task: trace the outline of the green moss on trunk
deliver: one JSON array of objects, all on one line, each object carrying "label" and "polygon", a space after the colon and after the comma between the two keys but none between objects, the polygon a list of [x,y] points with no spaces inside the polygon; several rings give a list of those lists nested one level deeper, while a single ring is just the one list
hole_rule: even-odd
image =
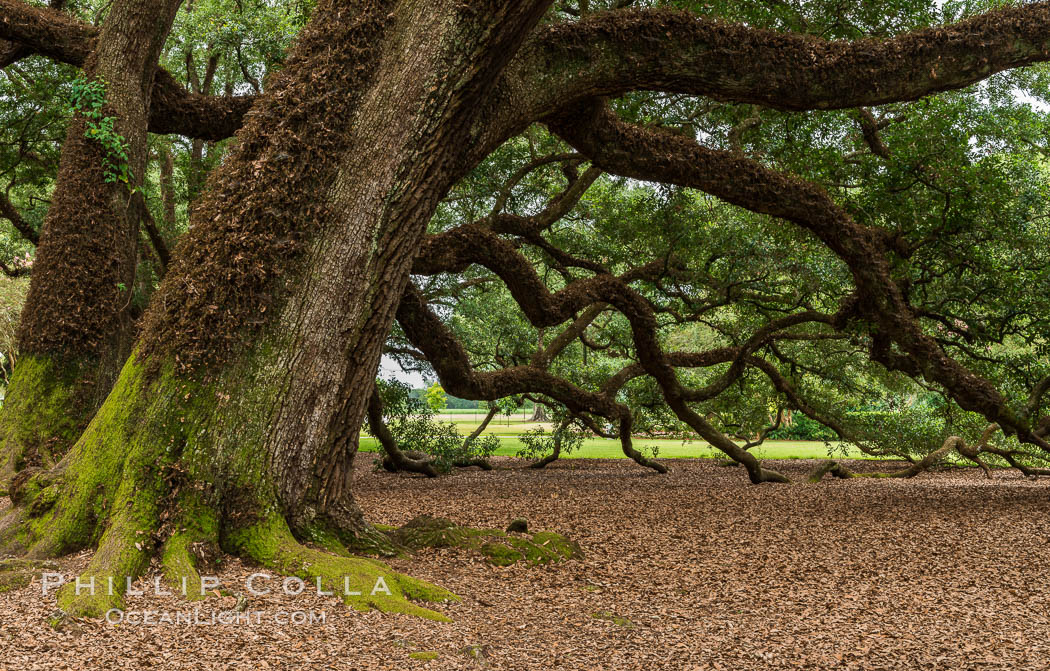
[{"label": "green moss on trunk", "polygon": [[[0,534],[0,550],[18,548],[35,557],[57,556],[97,544],[97,551],[81,577],[79,594],[75,581],[58,590],[58,605],[68,616],[99,616],[121,604],[129,582],[142,573],[153,556],[159,555],[166,580],[181,591],[184,578],[188,597],[200,594],[199,551],[218,547],[321,587],[355,608],[400,612],[439,620],[448,618],[416,603],[458,600],[451,592],[398,573],[379,561],[347,556],[354,547],[347,534],[320,526],[301,540],[318,543],[335,554],[304,546],[285,521],[272,483],[263,440],[275,389],[256,383],[258,367],[246,366],[221,379],[204,383],[174,375],[172,365],[155,367],[154,374],[133,355],[108,398],[59,470],[35,472],[22,486],[15,536]],[[378,540],[369,546],[394,548],[388,537],[369,528]]]},{"label": "green moss on trunk", "polygon": [[12,376],[0,415],[0,495],[7,494],[10,481],[20,471],[27,467],[50,468],[58,462],[79,436],[94,409],[94,392],[90,373],[93,367],[90,361],[64,362],[45,355],[25,355],[19,359]]}]

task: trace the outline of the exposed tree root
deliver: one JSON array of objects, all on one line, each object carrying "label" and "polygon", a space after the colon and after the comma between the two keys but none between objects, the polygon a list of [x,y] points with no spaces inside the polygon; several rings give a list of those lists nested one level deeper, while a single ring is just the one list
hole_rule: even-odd
[{"label": "exposed tree root", "polygon": [[[383,469],[391,473],[402,472],[412,472],[421,473],[430,477],[436,477],[437,473],[432,456],[422,452],[412,451],[402,451],[398,448],[396,457],[390,452],[386,453],[380,463]],[[493,467],[490,462],[482,458],[466,459],[453,461],[450,465],[454,468],[467,468],[476,467],[482,470],[491,471]],[[429,475],[433,471],[436,475]]]},{"label": "exposed tree root", "polygon": [[452,465],[456,468],[465,468],[476,467],[482,470],[490,471],[493,470],[493,466],[486,459],[480,458],[472,459],[454,461]]},{"label": "exposed tree root", "polygon": [[415,604],[411,601],[437,603],[460,600],[453,593],[394,571],[378,560],[337,556],[301,545],[293,536],[282,517],[273,516],[267,519],[233,533],[228,539],[230,546],[241,554],[284,574],[298,577],[312,585],[331,592],[355,609],[405,613],[436,620],[449,621],[445,615]]},{"label": "exposed tree root", "polygon": [[381,466],[387,471],[392,473],[401,472],[419,473],[428,477],[438,477],[439,473],[431,461],[427,459],[427,455],[419,452],[404,452],[395,444],[388,445],[382,442],[385,454],[381,461]]},{"label": "exposed tree root", "polygon": [[885,473],[887,472],[855,473],[839,462],[832,460],[825,462],[811,473],[808,479],[809,483],[819,483],[827,473],[841,479],[862,478],[911,478],[927,470],[945,457],[954,449],[965,456],[966,444],[961,437],[953,436],[948,438],[940,448],[928,454],[922,459],[901,470]]},{"label": "exposed tree root", "polygon": [[171,584],[175,585],[186,598],[192,600],[204,598],[200,571],[204,558],[218,552],[219,520],[211,509],[203,504],[193,495],[188,495],[181,498],[179,507],[181,512],[180,523],[164,544],[161,553],[161,563],[165,579]]},{"label": "exposed tree root", "polygon": [[65,614],[75,617],[100,617],[113,608],[119,608],[130,582],[140,575],[148,565],[150,558],[149,527],[143,529],[141,524],[137,524],[135,515],[128,511],[120,511],[112,518],[98,548],[84,572],[73,582],[62,586],[57,595],[58,606]]},{"label": "exposed tree root", "polygon": [[[443,620],[443,615],[407,600],[438,602],[456,599],[450,592],[398,573],[376,560],[348,557],[351,550],[394,555],[397,549],[389,537],[367,524],[352,500],[334,502],[309,528],[296,530],[301,538],[334,550],[341,557],[301,545],[270,496],[265,474],[251,473],[249,489],[230,488],[218,494],[202,481],[180,440],[186,440],[182,420],[193,406],[176,404],[171,415],[152,416],[152,429],[143,430],[143,417],[154,411],[156,393],[141,394],[142,381],[132,362],[107,403],[66,458],[55,469],[34,471],[23,478],[16,494],[17,506],[0,521],[0,550],[31,558],[52,558],[93,546],[98,548],[81,577],[57,590],[57,602],[65,616],[103,616],[111,608],[120,608],[129,584],[145,570],[153,556],[159,556],[165,581],[189,598],[201,598],[201,571],[208,555],[224,551],[259,562],[265,566],[321,586],[357,609],[374,608]],[[185,386],[177,388],[177,398],[190,402],[193,396]]]},{"label": "exposed tree root", "polygon": [[543,564],[582,557],[582,551],[578,545],[564,536],[551,532],[538,532],[526,538],[527,524],[514,525],[507,531],[496,529],[478,529],[459,526],[447,519],[422,515],[406,523],[403,527],[390,531],[390,536],[400,545],[412,550],[430,547],[437,548],[455,547],[475,551],[483,555],[489,563],[499,566],[506,566],[522,561],[534,564]]}]

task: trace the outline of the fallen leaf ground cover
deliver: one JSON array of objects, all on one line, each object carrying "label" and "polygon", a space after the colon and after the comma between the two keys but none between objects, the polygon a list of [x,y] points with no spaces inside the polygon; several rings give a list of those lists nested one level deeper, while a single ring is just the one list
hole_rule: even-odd
[{"label": "fallen leaf ground cover", "polygon": [[[46,624],[55,596],[42,596],[39,582],[0,594],[0,670],[71,669],[705,669],[1045,669],[1050,667],[1050,591],[1045,570],[1050,558],[1050,491],[1045,480],[1033,481],[1003,470],[987,481],[979,471],[958,469],[928,473],[910,480],[828,480],[816,485],[749,485],[742,471],[707,460],[676,460],[665,477],[622,460],[566,460],[535,472],[516,460],[498,458],[496,472],[463,471],[435,480],[372,472],[367,458],[359,460],[355,491],[370,520],[397,526],[424,512],[466,525],[501,528],[514,518],[527,518],[531,530],[561,531],[582,544],[585,558],[560,564],[497,568],[460,549],[441,549],[390,562],[395,568],[447,587],[461,596],[463,602],[439,607],[454,621],[438,623],[400,615],[351,612],[331,597],[274,593],[242,602],[245,612],[261,613],[258,623],[207,624],[209,614],[238,608],[235,594],[190,604],[177,596],[144,595],[127,599],[126,611],[200,609],[204,624],[113,624],[87,620],[57,633]],[[217,572],[224,586],[235,587],[258,568],[231,559]],[[325,623],[275,623],[275,613],[325,612]],[[788,460],[775,466],[798,479],[814,464]],[[58,562],[72,576],[90,557],[85,553]],[[852,462],[854,470],[893,469],[892,463]]]}]

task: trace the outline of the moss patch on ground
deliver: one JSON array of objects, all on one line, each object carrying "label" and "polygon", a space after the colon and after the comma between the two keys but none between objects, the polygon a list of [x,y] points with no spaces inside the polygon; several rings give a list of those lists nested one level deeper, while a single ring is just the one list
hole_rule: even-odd
[{"label": "moss patch on ground", "polygon": [[39,579],[44,571],[59,571],[58,565],[51,562],[20,559],[8,559],[0,561],[0,593],[23,588],[31,584],[34,579]]},{"label": "moss patch on ground", "polygon": [[438,659],[440,653],[433,651],[423,651],[419,652],[415,652],[408,654],[411,659],[427,661],[434,660]]},{"label": "moss patch on ground", "polygon": [[498,566],[507,566],[523,560],[535,565],[583,557],[583,553],[578,545],[564,536],[553,532],[540,532],[530,535],[509,533],[496,529],[481,529],[459,526],[447,519],[423,515],[413,519],[401,527],[388,533],[395,543],[410,550],[419,550],[425,548],[461,548],[481,553],[489,563]]},{"label": "moss patch on ground", "polygon": [[592,614],[592,618],[608,621],[620,627],[632,628],[635,625],[627,618],[608,611],[600,611]]}]

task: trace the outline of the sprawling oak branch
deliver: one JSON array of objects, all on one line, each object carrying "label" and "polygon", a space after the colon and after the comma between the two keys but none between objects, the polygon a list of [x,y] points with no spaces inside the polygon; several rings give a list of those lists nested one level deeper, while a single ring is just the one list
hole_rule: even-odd
[{"label": "sprawling oak branch", "polygon": [[590,102],[570,114],[549,120],[553,130],[605,171],[615,174],[695,188],[752,211],[786,219],[813,233],[851,269],[857,289],[856,312],[880,326],[880,336],[896,342],[915,372],[944,386],[962,407],[979,413],[1017,435],[1019,439],[1050,450],[1050,444],[1031,430],[1031,425],[1013,411],[993,384],[948,356],[934,339],[925,334],[904,294],[892,276],[888,254],[894,244],[882,231],[860,225],[819,186],[768,168],[737,153],[708,149],[681,135],[636,126],[622,122],[602,102]]},{"label": "sprawling oak branch", "polygon": [[[529,321],[536,327],[553,326],[575,318],[577,312],[597,303],[607,303],[619,311],[630,321],[632,337],[643,369],[657,382],[668,405],[677,416],[705,440],[745,467],[752,482],[788,482],[787,478],[778,472],[763,468],[756,457],[735,443],[690,407],[690,392],[678,380],[673,364],[668,360],[661,348],[655,311],[645,298],[629,286],[628,281],[647,276],[655,279],[663,270],[664,263],[650,264],[620,276],[604,273],[577,280],[553,294],[536,274],[535,269],[510,243],[489,230],[475,225],[464,225],[428,239],[432,248],[425,247],[413,266],[413,273],[434,274],[462,269],[471,264],[484,266],[500,277]],[[433,349],[434,356],[447,357],[449,348]],[[620,428],[621,441],[630,428]]]},{"label": "sprawling oak branch", "polygon": [[28,50],[61,62],[80,65],[93,50],[97,29],[64,12],[32,6],[20,0],[0,0],[0,38],[19,45]]},{"label": "sprawling oak branch", "polygon": [[789,110],[846,108],[911,100],[936,92],[964,87],[998,72],[1050,59],[1050,3],[1042,2],[986,13],[958,23],[921,30],[887,39],[830,41],[807,35],[769,31],[697,16],[685,11],[643,9],[597,13],[577,22],[551,25],[537,32],[505,77],[507,87],[536,92],[525,107],[536,117],[595,95],[617,96],[632,90],[654,90],[698,95]]},{"label": "sprawling oak branch", "polygon": [[631,435],[633,420],[629,408],[617,402],[610,396],[585,390],[535,365],[510,367],[499,371],[482,372],[474,369],[465,350],[453,334],[430,309],[417,289],[411,283],[406,289],[397,311],[397,319],[409,340],[431,364],[445,389],[458,397],[476,400],[493,400],[519,394],[541,393],[562,403],[574,414],[591,413],[616,423],[623,452],[638,463],[663,473],[667,470],[662,464],[648,459],[633,447]]}]

